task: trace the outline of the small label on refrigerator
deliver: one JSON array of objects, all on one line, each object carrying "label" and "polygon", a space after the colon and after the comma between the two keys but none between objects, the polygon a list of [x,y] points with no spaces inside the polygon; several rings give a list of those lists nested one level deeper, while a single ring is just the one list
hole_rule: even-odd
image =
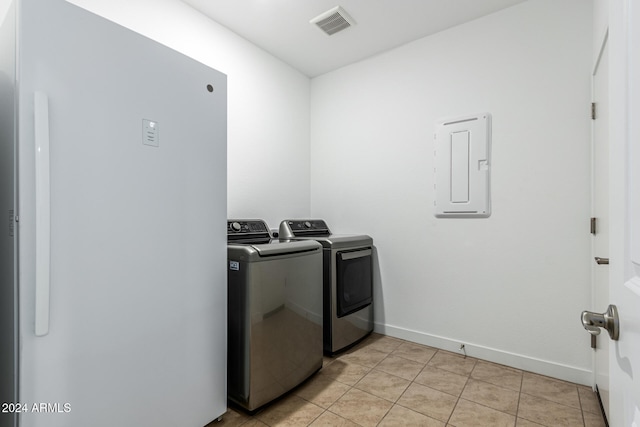
[{"label": "small label on refrigerator", "polygon": [[159,147],[159,127],[158,122],[146,119],[143,119],[143,128],[142,132],[143,144],[151,146]]},{"label": "small label on refrigerator", "polygon": [[240,265],[239,262],[235,261],[231,261],[230,260],[229,265],[230,270],[239,271],[240,267],[239,269]]}]

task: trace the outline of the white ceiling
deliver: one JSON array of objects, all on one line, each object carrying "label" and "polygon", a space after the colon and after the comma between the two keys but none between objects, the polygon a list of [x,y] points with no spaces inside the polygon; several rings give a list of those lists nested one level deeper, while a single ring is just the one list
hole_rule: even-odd
[{"label": "white ceiling", "polygon": [[[402,45],[409,42],[514,5],[526,0],[182,0],[210,18],[309,76],[313,77]],[[309,22],[312,18],[338,5],[342,6],[355,21],[355,25],[330,37]]]}]

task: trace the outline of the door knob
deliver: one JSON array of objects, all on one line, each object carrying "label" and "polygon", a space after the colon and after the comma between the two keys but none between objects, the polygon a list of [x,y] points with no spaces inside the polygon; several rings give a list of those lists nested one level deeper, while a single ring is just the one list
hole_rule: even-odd
[{"label": "door knob", "polygon": [[592,335],[596,335],[600,334],[602,328],[607,330],[611,339],[615,341],[619,339],[619,320],[617,308],[615,305],[609,305],[608,310],[604,313],[600,314],[588,311],[582,311],[581,320],[584,328]]},{"label": "door knob", "polygon": [[609,263],[609,258],[595,257],[595,261],[596,261],[598,265],[608,265]]}]

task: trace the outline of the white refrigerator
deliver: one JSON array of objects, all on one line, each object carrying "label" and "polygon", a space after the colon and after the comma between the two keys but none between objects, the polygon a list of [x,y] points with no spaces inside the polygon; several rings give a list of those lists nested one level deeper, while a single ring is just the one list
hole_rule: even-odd
[{"label": "white refrigerator", "polygon": [[0,313],[0,427],[204,426],[226,412],[226,121],[226,76],[196,61],[62,0],[0,0]]}]

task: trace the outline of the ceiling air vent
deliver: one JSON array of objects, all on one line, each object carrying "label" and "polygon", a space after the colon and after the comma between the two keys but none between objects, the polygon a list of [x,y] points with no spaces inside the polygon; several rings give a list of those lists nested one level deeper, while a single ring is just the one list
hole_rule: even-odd
[{"label": "ceiling air vent", "polygon": [[350,17],[342,7],[337,6],[329,10],[310,20],[310,23],[316,25],[328,35],[332,35],[349,27],[355,25],[355,21]]}]

